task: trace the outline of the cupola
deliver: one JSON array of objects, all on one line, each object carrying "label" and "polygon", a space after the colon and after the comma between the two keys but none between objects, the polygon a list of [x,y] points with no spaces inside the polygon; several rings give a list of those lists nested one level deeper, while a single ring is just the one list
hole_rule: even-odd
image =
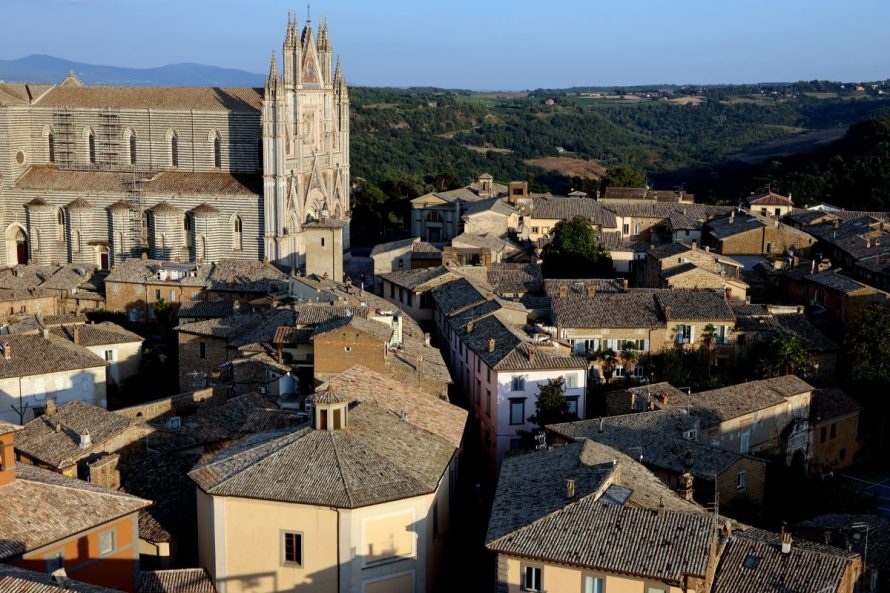
[{"label": "cupola", "polygon": [[339,395],[335,393],[332,386],[328,385],[324,390],[318,392],[312,396],[311,400],[313,404],[313,428],[317,430],[322,430],[331,431],[345,429],[348,425],[348,408],[349,402],[348,398]]}]

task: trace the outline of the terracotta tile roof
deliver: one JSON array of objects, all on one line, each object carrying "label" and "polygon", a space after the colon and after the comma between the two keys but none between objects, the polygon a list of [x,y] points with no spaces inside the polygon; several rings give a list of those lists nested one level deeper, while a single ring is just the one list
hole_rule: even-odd
[{"label": "terracotta tile roof", "polygon": [[400,270],[379,274],[379,277],[398,286],[417,292],[424,292],[430,290],[436,286],[448,282],[457,278],[458,276],[452,273],[446,268],[442,266],[431,268]]},{"label": "terracotta tile roof", "polygon": [[[831,538],[831,544],[843,549],[848,549],[860,554],[864,554],[868,545],[867,555],[868,565],[884,570],[890,569],[890,518],[874,514],[853,514],[832,513],[818,516],[802,522],[797,525],[800,529],[812,532],[805,534],[820,537],[821,541],[825,542],[826,532]],[[862,537],[864,530],[861,525],[868,525],[868,538]]]},{"label": "terracotta tile roof", "polygon": [[150,501],[96,486],[83,481],[64,477],[53,472],[24,464],[17,464],[16,469],[16,479],[11,483],[0,487],[4,512],[0,513],[0,560],[17,557],[24,553],[58,541],[138,511],[150,505]]},{"label": "terracotta tile roof", "polygon": [[55,582],[50,574],[28,570],[0,563],[0,592],[7,593],[58,593],[62,590],[69,591],[73,593],[121,593],[116,589],[111,589],[70,579],[66,581],[63,589]]},{"label": "terracotta tile roof", "polygon": [[813,274],[805,275],[803,280],[824,287],[843,294],[849,294],[856,291],[868,288],[868,286],[850,278],[842,275],[831,269]]},{"label": "terracotta tile roof", "polygon": [[553,432],[575,440],[588,439],[612,447],[633,457],[645,465],[669,471],[678,475],[689,472],[697,479],[713,482],[715,476],[727,470],[742,459],[742,455],[683,437],[683,432],[698,429],[698,419],[682,410],[668,409],[551,425],[546,428]]},{"label": "terracotta tile roof", "polygon": [[350,402],[360,401],[373,404],[396,413],[404,412],[407,416],[407,421],[431,433],[446,439],[456,448],[460,448],[467,419],[467,412],[462,409],[402,383],[358,365],[330,379],[319,387],[317,391],[324,391],[329,385],[336,393],[346,396]]},{"label": "terracotta tile roof", "polygon": [[791,198],[770,192],[765,194],[753,195],[743,199],[750,207],[760,206],[793,206],[794,204]]},{"label": "terracotta tile roof", "polygon": [[[702,577],[706,574],[710,550],[715,538],[711,517],[697,506],[683,500],[639,465],[617,452],[602,462],[609,449],[588,441],[551,449],[507,457],[503,462],[486,539],[488,549],[496,552],[590,569],[637,576],[677,584],[687,575]],[[614,501],[627,500],[627,491],[639,486],[655,489],[665,508],[642,508]],[[566,498],[566,482],[574,479],[575,497]],[[628,474],[628,486],[624,486],[626,466],[634,466]]]},{"label": "terracotta tile roof", "polygon": [[560,197],[549,197],[533,198],[530,219],[557,219],[569,221],[578,216],[588,220],[593,224],[605,228],[616,228],[615,212],[590,198]]},{"label": "terracotta tile roof", "polygon": [[651,328],[664,327],[665,323],[652,291],[636,289],[627,292],[609,293],[597,292],[592,299],[585,294],[577,294],[570,292],[568,297],[552,297],[552,310],[553,322],[560,327],[571,328]]},{"label": "terracotta tile roof", "polygon": [[88,347],[129,343],[142,342],[146,339],[112,322],[103,322],[96,324],[63,325],[50,330],[52,334],[73,342],[77,336],[77,345]]},{"label": "terracotta tile roof", "polygon": [[553,297],[558,297],[560,288],[565,287],[567,292],[587,296],[587,287],[593,287],[597,293],[616,293],[624,291],[624,283],[622,279],[555,279],[549,278],[544,280],[544,286],[546,294]]},{"label": "terracotta tile roof", "polygon": [[308,328],[299,328],[283,326],[277,328],[272,343],[278,345],[309,344],[313,330]]},{"label": "terracotta tile roof", "polygon": [[125,110],[130,109],[218,111],[229,112],[246,112],[258,115],[262,109],[263,89],[249,88],[195,87],[147,87],[58,85],[33,104],[39,107],[54,108],[84,108]]},{"label": "terracotta tile roof", "polygon": [[782,554],[780,535],[754,529],[731,535],[720,558],[712,589],[713,593],[748,593],[752,591],[773,591],[804,592],[841,591],[845,573],[855,559],[857,554],[801,540],[794,540],[790,554]]},{"label": "terracotta tile roof", "polygon": [[209,283],[208,290],[219,291],[254,292],[265,293],[285,288],[288,276],[270,264],[261,261],[240,259],[223,259],[214,263],[208,279]]},{"label": "terracotta tile roof", "polygon": [[676,408],[686,408],[692,414],[700,418],[704,429],[728,420],[784,403],[786,398],[813,391],[813,387],[795,375],[784,376],[733,385],[717,389],[690,394],[681,392],[669,400],[669,406]]},{"label": "terracotta tile roof", "polygon": [[[314,326],[337,318],[353,316],[368,317],[368,307],[357,307],[352,305],[342,304],[337,304],[333,303],[315,304],[303,304],[296,307],[297,314],[296,325],[301,326]],[[387,303],[386,311],[392,308],[391,303]]]},{"label": "terracotta tile roof", "polygon": [[10,345],[11,355],[9,359],[0,355],[0,378],[20,377],[103,367],[107,365],[105,361],[85,348],[73,344],[67,340],[51,335],[45,338],[41,335],[19,335],[13,334],[0,337],[0,343]]},{"label": "terracotta tile roof", "polygon": [[437,287],[433,289],[432,294],[438,308],[443,315],[450,316],[473,305],[479,304],[486,300],[485,294],[464,277]]},{"label": "terracotta tile roof", "polygon": [[[655,291],[654,295],[664,317],[670,321],[678,320],[701,321],[720,321],[727,322],[734,321],[734,316],[730,307],[721,291],[710,290],[680,289],[674,289]],[[668,315],[668,307],[670,307],[670,315]]]},{"label": "terracotta tile roof", "polygon": [[488,269],[487,279],[496,294],[502,295],[506,293],[518,294],[533,293],[542,293],[544,288],[544,282],[541,267],[536,263],[494,263]]},{"label": "terracotta tile roof", "polygon": [[420,241],[420,239],[416,237],[408,238],[385,243],[381,243],[374,246],[369,255],[372,257],[391,251],[408,248]]},{"label": "terracotta tile roof", "polygon": [[793,313],[791,314],[778,314],[773,316],[776,325],[785,333],[796,337],[801,340],[809,352],[837,352],[838,346],[810,322],[804,313]]},{"label": "terracotta tile roof", "polygon": [[159,570],[155,571],[141,571],[141,579],[137,593],[217,593],[212,580],[205,570],[201,568],[189,568],[185,569]]},{"label": "terracotta tile roof", "polygon": [[[149,196],[162,195],[232,195],[255,196],[260,194],[262,190],[260,175],[236,173],[175,171],[171,170],[158,172],[143,180],[140,185],[144,193]],[[45,191],[124,193],[132,190],[134,176],[132,172],[91,171],[79,171],[60,169],[54,166],[32,166],[16,183],[16,189]],[[129,206],[125,202],[120,206]]]},{"label": "terracotta tile roof", "polygon": [[853,414],[857,414],[864,410],[863,406],[836,386],[830,388],[816,389],[813,391],[810,410],[812,422],[823,422],[844,417]]},{"label": "terracotta tile roof", "polygon": [[450,442],[401,419],[398,414],[369,403],[360,403],[350,408],[346,429],[321,431],[306,427],[293,430],[247,437],[188,474],[202,490],[212,495],[233,496],[342,508],[355,508],[427,494],[435,491],[456,450]]},{"label": "terracotta tile roof", "polygon": [[[15,449],[38,461],[58,469],[66,468],[95,451],[102,451],[107,441],[116,438],[131,428],[134,423],[125,416],[110,412],[103,408],[75,400],[61,405],[53,415],[47,414],[34,419],[24,425],[21,431],[16,434]],[[81,435],[89,434],[92,445],[86,448],[81,448]]]},{"label": "terracotta tile roof", "polygon": [[186,301],[181,304],[177,312],[177,318],[219,318],[231,315],[234,311],[233,302],[226,300],[221,300],[217,301]]},{"label": "terracotta tile roof", "polygon": [[316,326],[312,334],[312,339],[340,329],[348,326],[354,329],[370,335],[380,340],[385,343],[389,342],[393,334],[393,327],[377,320],[363,318],[358,316],[349,316],[347,317],[340,317],[332,319]]}]

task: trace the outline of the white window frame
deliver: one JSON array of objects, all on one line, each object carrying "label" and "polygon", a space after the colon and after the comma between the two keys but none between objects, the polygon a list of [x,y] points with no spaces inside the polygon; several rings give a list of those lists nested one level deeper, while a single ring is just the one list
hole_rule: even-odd
[{"label": "white window frame", "polygon": [[605,593],[605,583],[606,581],[605,576],[599,575],[594,575],[584,574],[582,582],[582,593]]},{"label": "white window frame", "polygon": [[738,472],[737,476],[736,485],[736,490],[742,491],[746,489],[746,473],[743,469],[742,471]]},{"label": "white window frame", "polygon": [[687,430],[682,433],[682,437],[686,440],[697,441],[697,429],[690,429],[692,430]]},{"label": "white window frame", "polygon": [[[509,421],[510,425],[515,426],[520,426],[526,424],[525,413],[525,408],[526,398],[511,398],[509,401],[510,405],[509,410]],[[514,422],[514,406],[521,406],[521,422]]]},{"label": "white window frame", "polygon": [[100,556],[105,556],[113,553],[116,548],[116,529],[111,529],[98,533],[98,544]]},{"label": "white window frame", "polygon": [[511,391],[516,392],[521,392],[526,390],[526,376],[516,375],[511,378]]},{"label": "white window frame", "polygon": [[740,432],[740,439],[739,452],[742,454],[747,454],[750,450],[750,430],[747,429]]},{"label": "white window frame", "polygon": [[567,373],[565,376],[565,385],[566,389],[574,389],[579,387],[578,382],[578,373]]},{"label": "white window frame", "polygon": [[[529,591],[538,592],[543,591],[542,585],[543,575],[543,567],[540,565],[522,565],[521,578],[522,578],[521,589],[524,591]],[[531,575],[532,579],[528,579]]]}]

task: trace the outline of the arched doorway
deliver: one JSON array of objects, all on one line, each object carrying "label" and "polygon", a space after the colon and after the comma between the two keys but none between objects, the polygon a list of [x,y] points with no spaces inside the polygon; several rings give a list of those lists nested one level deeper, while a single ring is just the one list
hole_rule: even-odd
[{"label": "arched doorway", "polygon": [[109,270],[109,252],[107,247],[103,245],[96,246],[97,260],[97,264],[101,270]]},{"label": "arched doorway", "polygon": [[29,256],[28,236],[23,227],[18,224],[11,224],[6,231],[7,251],[7,265],[27,264]]}]

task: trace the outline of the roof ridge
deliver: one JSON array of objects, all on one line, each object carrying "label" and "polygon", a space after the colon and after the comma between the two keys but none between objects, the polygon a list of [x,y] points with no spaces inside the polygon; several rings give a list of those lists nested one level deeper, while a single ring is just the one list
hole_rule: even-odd
[{"label": "roof ridge", "polygon": [[[251,445],[251,446],[222,459],[213,460],[205,465],[196,467],[188,473],[190,474],[199,470],[209,468],[226,463],[255,451],[257,447],[269,446],[279,441],[293,437],[305,429],[307,425],[297,425],[295,430],[281,434],[268,440]],[[257,465],[258,462],[244,466],[225,476],[218,482],[210,486],[209,489],[214,489],[229,481],[235,477]],[[306,435],[304,434],[279,448],[273,449],[269,453],[262,456],[259,461],[267,459],[273,455],[280,452],[299,441]],[[281,431],[271,431],[267,434],[274,434]],[[216,454],[225,453],[224,450]],[[240,441],[244,439],[239,439],[236,443]]]},{"label": "roof ridge", "polygon": [[18,479],[27,482],[38,483],[44,485],[71,490],[113,498],[118,498],[135,500],[142,500],[153,503],[153,501],[149,501],[140,497],[121,490],[113,490],[96,486],[88,482],[82,483],[91,485],[95,488],[89,488],[77,487],[80,485],[66,484],[65,480],[76,482],[83,482],[77,479],[68,477],[46,469],[35,466],[30,466],[43,471],[59,476],[64,479],[58,481],[48,482],[20,475]]},{"label": "roof ridge", "polygon": [[332,434],[327,435],[330,440],[337,466],[337,471],[343,485],[343,490],[346,495],[347,501],[351,508],[354,507],[354,498],[344,474],[337,439],[333,438]]}]

